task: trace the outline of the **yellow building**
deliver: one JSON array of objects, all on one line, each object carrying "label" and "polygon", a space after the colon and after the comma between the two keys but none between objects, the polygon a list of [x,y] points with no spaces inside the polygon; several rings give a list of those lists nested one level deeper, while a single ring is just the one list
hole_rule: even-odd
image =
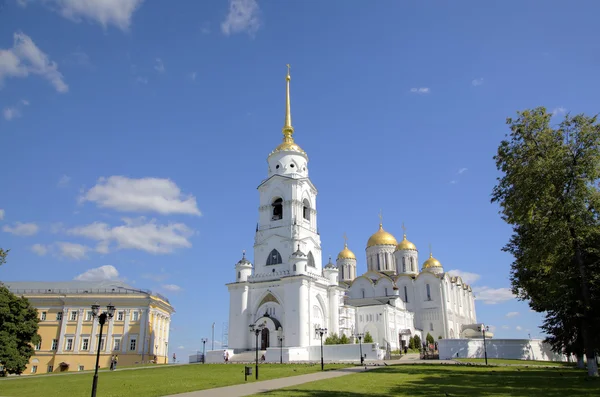
[{"label": "yellow building", "polygon": [[[25,296],[38,311],[40,321],[38,333],[41,337],[41,343],[35,347],[35,352],[23,374],[69,371],[93,370],[98,349],[100,349],[100,368],[109,367],[111,356],[118,355],[118,366],[148,363],[156,360],[160,364],[168,362],[168,347],[171,316],[174,311],[167,298],[157,293],[132,287],[120,282],[108,281],[97,282],[79,281],[67,282],[8,282],[4,284],[17,296]],[[93,318],[91,306],[99,303],[101,311],[106,311],[106,306],[110,304],[115,306],[114,317],[103,326],[102,338],[98,347],[99,326],[98,319]]]}]

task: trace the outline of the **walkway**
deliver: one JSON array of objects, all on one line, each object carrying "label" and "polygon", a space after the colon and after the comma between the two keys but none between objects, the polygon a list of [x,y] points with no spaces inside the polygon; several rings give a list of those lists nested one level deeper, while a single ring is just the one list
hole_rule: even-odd
[{"label": "walkway", "polygon": [[365,371],[377,367],[369,366],[367,367],[355,367],[309,374],[255,382],[256,383],[247,383],[231,386],[210,389],[173,395],[164,397],[235,397],[246,396],[269,391],[321,380],[329,379]]}]

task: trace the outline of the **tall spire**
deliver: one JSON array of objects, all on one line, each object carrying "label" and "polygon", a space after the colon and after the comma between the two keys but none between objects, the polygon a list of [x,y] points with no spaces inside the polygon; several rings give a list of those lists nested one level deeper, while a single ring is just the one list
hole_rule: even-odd
[{"label": "tall spire", "polygon": [[291,78],[290,73],[290,68],[291,68],[289,64],[287,64],[286,87],[286,110],[284,126],[282,130],[284,137],[283,141],[293,143],[293,137],[294,129],[292,125],[291,115],[290,96],[290,82]]}]

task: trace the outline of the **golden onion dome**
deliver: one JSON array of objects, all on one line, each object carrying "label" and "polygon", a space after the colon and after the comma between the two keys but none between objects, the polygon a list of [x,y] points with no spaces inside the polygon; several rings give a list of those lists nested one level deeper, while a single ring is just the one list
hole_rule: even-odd
[{"label": "golden onion dome", "polygon": [[296,152],[301,154],[306,155],[306,152],[298,145],[292,139],[289,141],[285,141],[283,142],[274,149],[271,153],[272,154],[279,152],[288,151]]},{"label": "golden onion dome", "polygon": [[422,269],[433,268],[437,267],[441,268],[442,266],[440,262],[432,256],[432,253],[430,253],[430,257],[423,263]]},{"label": "golden onion dome", "polygon": [[345,244],[344,248],[339,254],[338,253],[337,260],[344,259],[351,259],[356,260],[356,257],[354,253],[348,248],[347,244]]},{"label": "golden onion dome", "polygon": [[406,250],[410,250],[417,251],[417,249],[415,245],[411,242],[407,240],[406,235],[406,234],[403,235],[403,239],[396,247],[396,251]]},{"label": "golden onion dome", "polygon": [[367,244],[367,248],[374,246],[385,245],[398,245],[397,241],[393,235],[387,232],[383,228],[381,223],[379,226],[379,230],[370,237]]}]

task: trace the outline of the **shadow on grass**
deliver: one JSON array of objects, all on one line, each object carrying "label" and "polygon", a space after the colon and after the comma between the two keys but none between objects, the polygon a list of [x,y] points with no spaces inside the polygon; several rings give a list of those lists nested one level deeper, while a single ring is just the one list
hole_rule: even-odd
[{"label": "shadow on grass", "polygon": [[367,395],[372,396],[513,396],[519,397],[552,396],[566,397],[600,395],[600,380],[587,378],[585,372],[566,368],[550,369],[493,367],[489,368],[442,365],[415,366],[401,365],[378,368],[349,377],[342,377],[308,384],[288,389],[261,393],[261,395],[270,395],[314,397],[355,397]]}]

